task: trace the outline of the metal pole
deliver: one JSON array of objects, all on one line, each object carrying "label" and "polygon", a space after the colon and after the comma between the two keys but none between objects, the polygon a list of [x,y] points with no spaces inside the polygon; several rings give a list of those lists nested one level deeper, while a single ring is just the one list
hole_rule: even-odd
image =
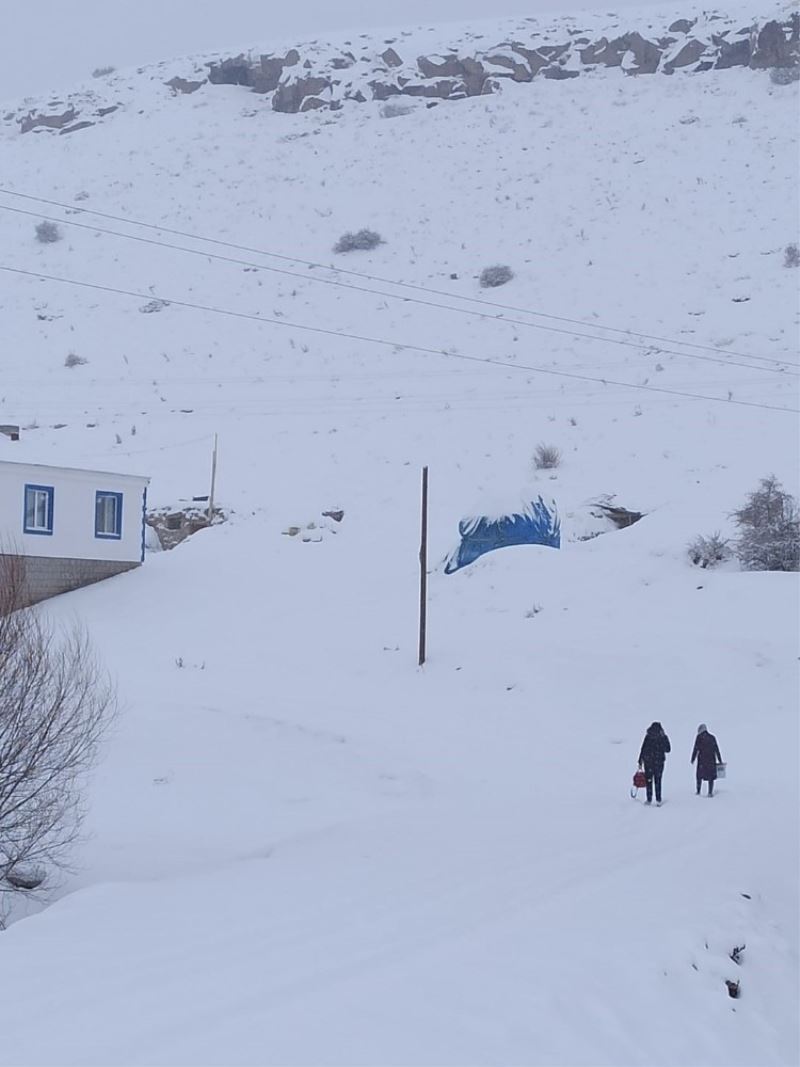
[{"label": "metal pole", "polygon": [[427,615],[427,537],[428,515],[428,466],[423,466],[422,471],[421,529],[420,552],[419,556],[420,564],[420,594],[419,617],[419,651],[418,664],[422,666],[426,659]]},{"label": "metal pole", "polygon": [[217,461],[217,449],[218,437],[216,433],[214,435],[214,442],[212,455],[211,482],[207,514],[207,520],[210,524],[213,520],[214,499]]}]

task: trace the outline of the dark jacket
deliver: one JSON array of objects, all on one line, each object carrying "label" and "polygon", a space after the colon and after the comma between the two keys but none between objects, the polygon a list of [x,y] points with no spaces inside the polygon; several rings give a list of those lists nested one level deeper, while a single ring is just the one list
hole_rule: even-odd
[{"label": "dark jacket", "polygon": [[639,763],[643,764],[645,768],[663,768],[666,754],[671,751],[670,741],[660,724],[653,723],[647,730],[639,755]]},{"label": "dark jacket", "polygon": [[696,736],[691,759],[692,764],[697,760],[697,777],[702,780],[709,781],[715,781],[717,776],[717,763],[722,761],[716,738],[706,730]]}]

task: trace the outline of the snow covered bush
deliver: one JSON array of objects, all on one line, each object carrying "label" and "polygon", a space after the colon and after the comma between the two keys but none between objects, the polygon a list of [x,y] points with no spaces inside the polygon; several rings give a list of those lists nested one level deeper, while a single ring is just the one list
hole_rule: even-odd
[{"label": "snow covered bush", "polygon": [[533,458],[533,463],[536,470],[547,470],[556,468],[560,465],[561,457],[560,450],[554,446],[541,443],[536,447]]},{"label": "snow covered bush", "polygon": [[731,557],[731,552],[728,540],[722,538],[719,532],[714,532],[708,538],[700,535],[690,542],[687,548],[689,558],[692,563],[703,568],[713,567]]},{"label": "snow covered bush", "polygon": [[736,553],[743,567],[748,570],[793,571],[800,569],[800,516],[795,499],[784,491],[773,474],[761,480],[759,487],[748,495],[745,505],[732,514],[739,531],[739,537],[736,543]]},{"label": "snow covered bush", "polygon": [[359,250],[372,250],[384,242],[382,237],[376,232],[366,228],[355,232],[346,232],[337,241],[332,250],[336,253],[344,253]]},{"label": "snow covered bush", "polygon": [[481,273],[479,279],[479,283],[482,288],[492,288],[501,286],[513,279],[514,274],[510,267],[503,265],[496,265],[485,268]]},{"label": "snow covered bush", "polygon": [[96,68],[92,72],[92,77],[97,79],[98,78],[106,77],[114,72],[116,68],[113,66],[104,66]]},{"label": "snow covered bush", "polygon": [[794,268],[800,266],[800,249],[796,243],[789,243],[784,250],[784,266],[788,268]]},{"label": "snow covered bush", "polygon": [[71,846],[76,842],[82,819],[82,783],[92,764],[104,729],[116,703],[113,688],[100,671],[83,632],[78,627],[59,632],[40,614],[25,606],[25,557],[0,552],[0,928],[12,894],[29,893],[46,886],[51,869],[65,866]]},{"label": "snow covered bush", "polygon": [[37,240],[41,243],[54,243],[62,239],[62,235],[61,230],[57,224],[51,221],[45,220],[36,225],[35,231]]}]

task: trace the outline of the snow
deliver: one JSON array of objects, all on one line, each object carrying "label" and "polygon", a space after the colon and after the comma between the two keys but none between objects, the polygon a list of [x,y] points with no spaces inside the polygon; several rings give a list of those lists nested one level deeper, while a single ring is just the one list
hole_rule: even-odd
[{"label": "snow", "polygon": [[[796,414],[730,404],[726,398],[797,409],[796,272],[783,267],[783,247],[796,238],[796,87],[774,87],[765,73],[742,70],[634,78],[612,71],[525,86],[382,120],[379,104],[299,116],[276,115],[234,86],[173,98],[162,82],[186,65],[115,76],[124,107],[100,126],[65,137],[0,131],[4,187],[100,211],[483,300],[476,276],[489,263],[508,262],[516,278],[489,300],[599,324],[715,347],[716,353],[669,344],[627,348],[312,282],[332,274],[183,239],[169,241],[259,264],[257,269],[108,236],[99,230],[136,228],[62,212],[64,240],[42,247],[32,237],[36,218],[0,211],[2,263],[174,301],[154,314],[139,314],[144,300],[2,274],[2,420],[25,426],[20,443],[0,438],[0,458],[148,473],[152,506],[176,505],[208,491],[212,434],[219,433],[218,500],[231,518],[168,552],[150,552],[143,568],[50,602],[55,620],[81,619],[118,683],[122,705],[89,790],[88,839],[50,905],[21,914],[2,936],[4,995],[0,998],[1,1064],[271,1064],[792,1065],[798,1063],[798,575],[694,570],[684,548],[696,533],[731,532],[730,513],[768,472],[798,492]],[[444,559],[465,513],[529,486],[559,502],[563,548],[506,547],[454,575],[430,574],[429,663],[416,669],[419,467],[430,465],[430,560]],[[661,810],[647,810],[627,794],[645,727],[658,718],[671,738]],[[699,721],[717,736],[729,772],[713,799],[696,798],[689,757]],[[634,526],[580,542],[590,502],[605,494],[646,517]],[[369,225],[387,242],[370,253],[333,257],[337,237]],[[517,364],[716,397],[700,400],[517,369]],[[281,327],[178,307],[180,300],[278,319]],[[543,440],[563,452],[558,470],[533,472],[532,451]],[[385,339],[387,347],[302,331],[300,324]],[[502,367],[410,351],[404,344],[504,361]],[[458,35],[451,26],[427,46],[446,52]],[[282,534],[315,522],[318,542]],[[724,979],[741,979],[741,999],[728,998]],[[375,292],[429,298],[381,283]],[[341,507],[342,523],[325,522],[321,512]],[[434,304],[487,309],[434,296]],[[69,350],[89,361],[66,369]],[[1,204],[38,210],[4,194]],[[728,953],[746,943],[740,967]]]}]

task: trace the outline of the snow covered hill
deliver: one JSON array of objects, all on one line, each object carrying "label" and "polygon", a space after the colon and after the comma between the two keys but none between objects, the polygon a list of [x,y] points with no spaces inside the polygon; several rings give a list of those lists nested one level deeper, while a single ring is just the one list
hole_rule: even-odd
[{"label": "snow covered hill", "polygon": [[[0,291],[0,422],[23,425],[19,443],[0,436],[0,457],[150,474],[152,506],[178,507],[207,492],[212,434],[220,434],[219,502],[230,518],[130,573],[48,604],[56,619],[81,618],[118,681],[123,705],[90,790],[89,839],[55,901],[3,932],[0,1064],[283,1064],[792,1065],[798,1063],[798,575],[693,569],[685,545],[697,533],[732,532],[729,514],[766,473],[798,492],[797,278],[784,250],[797,240],[796,89],[747,66],[646,78],[599,67],[576,78],[501,79],[494,93],[438,102],[425,98],[283,114],[239,84],[175,93],[163,83],[205,65],[205,58],[117,74],[93,87],[95,109],[119,107],[68,137],[47,128],[21,133],[16,118],[85,107],[85,92],[20,104],[1,125]],[[506,506],[531,490],[556,498],[563,520],[563,549],[505,548],[448,577],[440,570],[463,516]],[[419,467],[431,473],[430,662],[415,667]],[[627,796],[643,732],[657,718],[671,737],[663,809],[649,810]],[[715,731],[730,769],[714,800],[696,799],[689,755],[699,721]],[[601,498],[646,514],[629,529],[603,533],[591,505]],[[384,239],[373,251],[333,254],[339,236],[368,227]],[[471,29],[424,32],[426,53],[447,56]],[[540,441],[561,450],[558,468],[538,472],[530,457]],[[480,288],[480,271],[502,263],[515,275],[502,289]],[[43,245],[33,231],[42,219],[56,220],[62,239]],[[592,31],[613,41],[620,27],[597,16]],[[650,14],[626,13],[625,33],[652,23]],[[512,25],[481,28],[493,43],[511,38]],[[731,11],[726,26],[751,25],[754,12]],[[741,998],[728,998],[725,979],[741,979]],[[757,14],[786,22],[787,8]]]}]

